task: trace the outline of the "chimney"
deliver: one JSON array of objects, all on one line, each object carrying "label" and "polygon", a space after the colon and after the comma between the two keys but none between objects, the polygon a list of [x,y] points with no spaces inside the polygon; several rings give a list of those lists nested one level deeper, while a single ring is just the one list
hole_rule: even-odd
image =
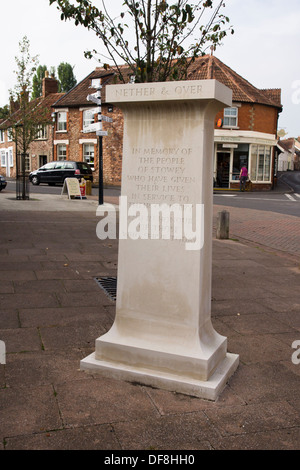
[{"label": "chimney", "polygon": [[49,74],[47,70],[45,73],[45,77],[43,78],[42,87],[42,94],[43,98],[52,93],[57,93],[58,91],[58,81],[53,77],[49,77]]},{"label": "chimney", "polygon": [[12,114],[17,111],[20,107],[20,105],[18,101],[14,101],[11,97],[9,106],[10,112],[10,114]]}]

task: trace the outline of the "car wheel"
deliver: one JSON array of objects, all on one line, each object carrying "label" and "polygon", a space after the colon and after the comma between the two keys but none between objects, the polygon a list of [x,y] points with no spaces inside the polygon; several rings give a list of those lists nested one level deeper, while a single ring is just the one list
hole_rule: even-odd
[{"label": "car wheel", "polygon": [[39,185],[40,183],[39,178],[37,176],[33,176],[31,181],[33,185]]}]

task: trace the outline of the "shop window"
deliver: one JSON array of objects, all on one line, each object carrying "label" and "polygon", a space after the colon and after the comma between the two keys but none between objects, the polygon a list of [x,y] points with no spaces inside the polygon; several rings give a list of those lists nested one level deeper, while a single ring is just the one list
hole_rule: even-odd
[{"label": "shop window", "polygon": [[249,158],[249,145],[247,144],[239,144],[234,150],[233,157],[232,176],[232,180],[239,180],[239,176],[241,168],[245,165],[249,170],[248,164]]},{"label": "shop window", "polygon": [[223,127],[237,127],[238,125],[238,108],[234,107],[230,107],[232,108],[225,108],[224,110],[224,114]]},{"label": "shop window", "polygon": [[251,150],[251,177],[252,181],[267,182],[271,181],[271,147],[262,145],[252,145]]}]

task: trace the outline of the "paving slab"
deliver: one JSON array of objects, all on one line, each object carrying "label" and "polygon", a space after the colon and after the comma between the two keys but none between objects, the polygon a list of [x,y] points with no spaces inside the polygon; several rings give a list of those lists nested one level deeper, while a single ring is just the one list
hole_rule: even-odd
[{"label": "paving slab", "polygon": [[[0,364],[0,449],[5,450],[79,450],[126,451],[156,452],[173,450],[195,453],[203,449],[273,449],[300,450],[300,364],[292,363],[293,341],[300,340],[300,258],[292,248],[298,221],[284,216],[265,216],[249,210],[241,215],[231,209],[231,240],[213,240],[212,321],[216,330],[228,338],[228,350],[240,355],[240,365],[216,402],[92,375],[79,370],[80,360],[93,352],[95,339],[109,329],[114,320],[115,304],[96,283],[95,277],[107,275],[117,276],[118,241],[100,241],[96,235],[96,226],[99,219],[96,215],[97,201],[57,201],[57,197],[39,196],[37,202],[15,201],[6,192],[6,197],[0,200],[1,229],[0,234],[0,338],[7,345],[6,364]],[[274,243],[279,224],[286,224],[288,237]],[[261,230],[263,222],[268,235]],[[215,215],[221,206],[214,206]]]}]

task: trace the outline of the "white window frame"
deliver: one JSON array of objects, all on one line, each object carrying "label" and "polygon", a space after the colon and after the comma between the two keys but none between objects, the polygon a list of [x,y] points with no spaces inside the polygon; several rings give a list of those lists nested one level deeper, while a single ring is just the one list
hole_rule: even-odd
[{"label": "white window frame", "polygon": [[89,127],[90,125],[95,123],[95,109],[93,108],[91,109],[85,109],[83,112],[83,130],[85,127]]},{"label": "white window frame", "polygon": [[[251,145],[251,149],[249,155],[251,158],[251,181],[258,183],[271,183],[272,161],[272,155],[273,147],[269,145],[265,145],[257,143]],[[259,174],[260,160],[261,155],[263,156],[262,179],[258,179]],[[265,179],[266,161],[267,157],[269,160],[269,170],[268,179]],[[253,157],[255,153],[256,157],[256,166],[254,169],[253,161]],[[263,147],[264,149],[263,154],[261,151]],[[256,149],[256,152],[253,151]]]},{"label": "white window frame", "polygon": [[[238,126],[238,108],[234,106],[235,107],[230,107],[224,108],[223,123],[223,128],[237,128]],[[227,122],[226,124],[226,120],[228,120]]]},{"label": "white window frame", "polygon": [[8,128],[7,131],[7,141],[10,142],[12,141],[12,128]]},{"label": "white window frame", "polygon": [[[83,145],[83,161],[94,167],[95,152],[95,148],[94,143],[89,142],[85,142]],[[86,147],[92,148],[92,153],[89,149],[89,151],[85,150],[88,148]],[[93,161],[91,164],[90,159],[92,155]],[[85,158],[88,157],[89,159]]]},{"label": "white window frame", "polygon": [[59,111],[57,114],[57,132],[67,132],[67,111]]},{"label": "white window frame", "polygon": [[4,129],[0,129],[0,143],[4,143],[5,141],[5,131]]},{"label": "white window frame", "polygon": [[6,167],[6,151],[5,149],[1,149],[0,153],[1,155],[1,167],[7,168]]},{"label": "white window frame", "polygon": [[[57,145],[57,161],[62,161],[67,159],[67,144],[63,143],[61,143]],[[61,153],[60,152],[63,147],[64,147],[65,151]]]},{"label": "white window frame", "polygon": [[9,166],[12,167],[13,167],[14,158],[13,157],[13,147],[9,147],[11,148],[8,148],[9,160]]},{"label": "white window frame", "polygon": [[48,127],[47,125],[39,124],[37,127],[37,135],[36,140],[47,140],[48,136]]},{"label": "white window frame", "polygon": [[26,154],[25,159],[25,171],[30,172],[31,170],[31,159],[29,154]]}]

